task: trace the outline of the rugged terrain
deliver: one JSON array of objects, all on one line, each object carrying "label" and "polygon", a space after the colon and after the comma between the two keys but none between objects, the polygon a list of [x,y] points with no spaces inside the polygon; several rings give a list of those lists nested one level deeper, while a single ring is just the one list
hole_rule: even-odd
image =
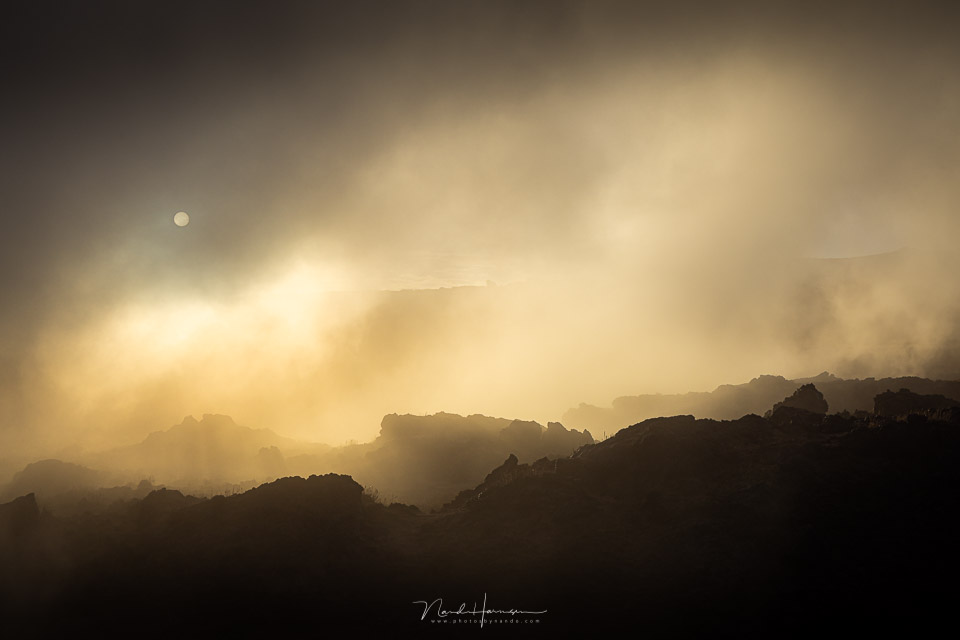
[{"label": "rugged terrain", "polygon": [[886,391],[905,389],[920,394],[938,394],[960,401],[960,381],[914,377],[843,379],[825,371],[812,378],[789,379],[776,375],[762,375],[742,384],[724,384],[709,392],[692,392],[680,394],[646,394],[614,398],[611,407],[600,407],[584,403],[567,411],[563,417],[563,423],[579,429],[590,429],[594,434],[612,433],[624,426],[658,416],[688,414],[701,418],[731,420],[750,413],[761,415],[776,402],[791,394],[805,384],[814,384],[823,395],[833,412],[869,411],[873,409],[875,396]]},{"label": "rugged terrain", "polygon": [[230,416],[206,414],[199,421],[191,416],[167,430],[154,432],[139,443],[90,454],[69,461],[50,459],[35,461],[20,469],[6,486],[0,486],[0,501],[34,492],[42,507],[59,514],[109,506],[114,500],[131,498],[145,487],[164,486],[201,496],[238,493],[284,476],[336,473],[346,474],[385,499],[416,504],[424,508],[437,508],[462,490],[479,484],[489,470],[513,452],[526,462],[545,456],[562,457],[595,440],[588,431],[567,430],[562,424],[550,422],[546,427],[532,421],[440,413],[428,416],[389,414],[382,419],[380,434],[372,442],[335,447],[281,437],[269,429],[253,429],[236,424]]},{"label": "rugged terrain", "polygon": [[[450,610],[487,600],[487,609],[547,610],[542,614],[487,614],[487,625],[505,628],[504,619],[537,619],[523,628],[548,635],[575,630],[595,632],[626,624],[649,636],[693,632],[727,635],[801,634],[826,632],[929,631],[951,620],[953,584],[960,562],[956,541],[960,528],[955,512],[960,490],[960,412],[939,399],[901,391],[894,394],[909,412],[816,413],[784,403],[765,417],[750,415],[731,421],[697,420],[691,416],[651,419],[621,430],[607,441],[582,447],[573,456],[524,464],[512,455],[476,486],[431,515],[406,505],[378,503],[347,475],[284,478],[235,496],[200,499],[161,489],[98,512],[59,518],[41,510],[31,494],[0,506],[4,624],[35,632],[112,627],[197,636],[208,632],[391,628],[429,629],[442,626],[416,602],[441,598]],[[474,619],[470,614],[450,614],[447,619]],[[876,407],[888,407],[889,397],[880,396]]]}]

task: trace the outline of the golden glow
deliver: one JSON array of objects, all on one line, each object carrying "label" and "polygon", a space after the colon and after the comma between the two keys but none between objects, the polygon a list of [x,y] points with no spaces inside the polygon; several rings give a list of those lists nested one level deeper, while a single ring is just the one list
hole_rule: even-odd
[{"label": "golden glow", "polygon": [[[163,287],[145,269],[132,289],[99,307],[95,296],[79,316],[51,314],[25,368],[25,401],[38,423],[71,425],[81,440],[94,430],[131,439],[178,422],[184,414],[225,413],[244,424],[308,439],[335,443],[373,438],[383,414],[449,411],[553,421],[581,401],[604,405],[619,394],[705,390],[768,373],[802,377],[828,369],[845,376],[920,374],[952,336],[956,284],[938,250],[953,235],[950,162],[912,160],[911,166],[879,161],[874,138],[883,130],[900,149],[896,127],[885,127],[885,113],[865,115],[859,97],[844,91],[843,78],[782,58],[761,59],[740,52],[695,65],[672,59],[653,67],[637,59],[609,64],[583,80],[590,87],[561,83],[526,96],[430,103],[370,147],[351,172],[324,191],[325,167],[310,162],[325,136],[306,131],[287,149],[298,169],[257,183],[271,204],[235,235],[229,206],[162,248]],[[885,246],[923,245],[931,257],[907,256],[882,269],[828,275],[807,258],[841,246],[867,250],[877,237]],[[152,234],[88,270],[107,284],[136,253],[159,242]],[[248,259],[276,218],[293,229]],[[228,128],[212,130],[204,143],[214,150],[231,142]],[[473,286],[491,280],[502,285],[401,293],[385,289]],[[838,212],[869,211],[869,220],[834,224]],[[938,123],[936,112],[915,126]],[[939,283],[933,292],[916,283]]]}]

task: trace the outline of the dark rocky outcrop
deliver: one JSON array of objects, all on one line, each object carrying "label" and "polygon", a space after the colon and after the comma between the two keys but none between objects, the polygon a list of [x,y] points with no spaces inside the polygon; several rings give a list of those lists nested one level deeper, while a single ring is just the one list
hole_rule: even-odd
[{"label": "dark rocky outcrop", "polygon": [[912,414],[935,418],[944,417],[948,419],[952,416],[953,412],[960,408],[960,402],[941,395],[925,395],[914,393],[907,389],[901,389],[897,392],[887,391],[876,396],[874,402],[874,411],[876,415],[887,418],[898,419],[905,419]]},{"label": "dark rocky outcrop", "polygon": [[574,429],[568,430],[561,424],[557,422],[548,422],[546,431],[542,434],[542,448],[543,454],[549,457],[563,457],[569,455],[582,446],[595,443],[589,431],[580,432]]},{"label": "dark rocky outcrop", "polygon": [[337,451],[325,458],[314,458],[309,465],[302,460],[287,466],[292,471],[302,472],[317,467],[351,475],[365,486],[373,486],[392,500],[415,503],[424,508],[437,508],[461,492],[477,486],[493,467],[512,454],[520,463],[528,463],[545,456],[556,458],[570,455],[580,447],[595,442],[590,433],[567,429],[559,423],[550,423],[547,428],[534,421],[507,420],[479,415],[461,416],[445,412],[429,416],[399,415],[391,414],[384,417],[380,436],[371,443],[343,451],[343,458]]},{"label": "dark rocky outcrop", "polygon": [[[599,606],[641,617],[650,633],[726,631],[738,636],[821,628],[881,629],[888,625],[929,630],[952,614],[946,593],[960,564],[960,553],[952,539],[960,533],[960,521],[948,506],[960,497],[960,420],[893,423],[839,414],[827,416],[784,405],[773,414],[785,421],[749,416],[727,422],[680,417],[647,420],[560,462],[551,474],[517,473],[521,466],[511,464],[512,482],[486,485],[479,498],[449,505],[445,526],[427,530],[448,571],[466,581],[510,574],[511,582],[497,585],[518,595],[541,592],[567,624],[577,626],[581,607]],[[587,585],[605,595],[589,601],[545,585]],[[470,558],[459,559],[456,548],[472,548]],[[917,588],[907,593],[897,587],[906,581]],[[602,622],[583,625],[596,632]]]},{"label": "dark rocky outcrop", "polygon": [[34,493],[19,497],[8,503],[0,505],[0,546],[11,543],[24,537],[36,529],[40,521],[40,510]]},{"label": "dark rocky outcrop", "polygon": [[[0,489],[0,500],[35,491],[42,506],[63,515],[108,509],[118,502],[141,498],[153,488],[166,486],[200,496],[237,493],[283,476],[334,473],[348,474],[375,490],[389,502],[415,503],[426,509],[437,508],[461,491],[478,485],[490,469],[512,453],[525,463],[546,456],[556,458],[570,455],[581,446],[594,442],[592,435],[552,422],[545,428],[537,422],[496,418],[479,415],[462,416],[443,412],[428,416],[389,414],[383,418],[380,435],[370,443],[331,447],[282,438],[268,429],[252,429],[236,424],[229,416],[206,414],[200,421],[189,416],[169,430],[155,432],[136,445],[118,448],[90,457],[106,467],[106,472],[56,460],[41,461],[27,466],[8,487]],[[151,488],[142,492],[135,487],[144,478],[150,478]]]},{"label": "dark rocky outcrop", "polygon": [[824,398],[822,393],[812,384],[808,383],[801,386],[790,396],[775,404],[772,409],[765,414],[765,417],[769,417],[775,413],[781,408],[785,408],[796,409],[822,415],[828,412],[828,404]]},{"label": "dark rocky outcrop", "polygon": [[611,407],[599,407],[583,404],[566,412],[563,417],[563,423],[579,428],[588,428],[597,433],[603,430],[612,433],[623,427],[649,418],[691,413],[699,418],[732,419],[752,413],[761,415],[774,404],[806,384],[814,384],[823,395],[833,412],[873,411],[874,396],[886,391],[904,388],[919,394],[937,394],[960,401],[960,380],[934,380],[916,377],[843,379],[826,372],[811,378],[787,379],[781,376],[762,375],[744,384],[722,385],[711,392],[694,392],[682,394],[649,394],[621,397],[614,400]]},{"label": "dark rocky outcrop", "polygon": [[960,566],[960,523],[952,508],[960,499],[960,414],[942,412],[899,419],[863,413],[826,415],[783,404],[767,419],[753,414],[729,421],[702,420],[689,415],[647,420],[624,429],[605,441],[579,447],[573,456],[524,462],[511,453],[438,513],[427,514],[403,504],[383,505],[364,494],[362,485],[345,475],[282,478],[241,494],[202,500],[163,489],[108,511],[58,518],[45,516],[29,498],[0,507],[0,522],[17,522],[18,543],[0,547],[12,570],[1,575],[0,614],[31,624],[35,636],[87,629],[128,630],[152,610],[150,633],[162,635],[185,629],[249,634],[257,630],[292,635],[315,632],[320,619],[326,629],[417,632],[430,628],[414,601],[440,597],[454,609],[488,597],[488,605],[546,611],[532,635],[609,634],[638,619],[650,636],[707,635],[766,637],[830,630],[869,635],[891,630],[927,635],[953,620],[952,586]]}]

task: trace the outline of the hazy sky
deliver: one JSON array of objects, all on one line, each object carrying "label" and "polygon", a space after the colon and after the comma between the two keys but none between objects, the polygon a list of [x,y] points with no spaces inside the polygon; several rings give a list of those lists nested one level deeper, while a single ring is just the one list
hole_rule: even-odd
[{"label": "hazy sky", "polygon": [[[566,407],[630,392],[702,389],[767,373],[809,376],[829,367],[849,375],[953,373],[957,290],[952,247],[958,230],[960,75],[956,10],[925,3],[517,2],[10,2],[2,30],[0,305],[0,445],[100,446],[168,426],[187,413],[226,412],[244,423],[319,440],[369,439],[386,411],[454,411],[555,420]],[[834,268],[812,260],[872,254],[909,248],[880,268]],[[374,291],[483,284],[505,284],[422,298],[378,295]],[[192,216],[187,228],[172,224],[180,209]]]}]

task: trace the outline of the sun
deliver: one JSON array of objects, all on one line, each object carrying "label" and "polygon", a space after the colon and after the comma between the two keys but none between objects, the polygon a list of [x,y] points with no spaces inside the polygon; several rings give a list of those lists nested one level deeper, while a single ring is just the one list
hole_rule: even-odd
[{"label": "sun", "polygon": [[190,221],[190,216],[184,211],[180,211],[175,214],[173,219],[175,224],[180,227],[183,227],[188,225]]}]

